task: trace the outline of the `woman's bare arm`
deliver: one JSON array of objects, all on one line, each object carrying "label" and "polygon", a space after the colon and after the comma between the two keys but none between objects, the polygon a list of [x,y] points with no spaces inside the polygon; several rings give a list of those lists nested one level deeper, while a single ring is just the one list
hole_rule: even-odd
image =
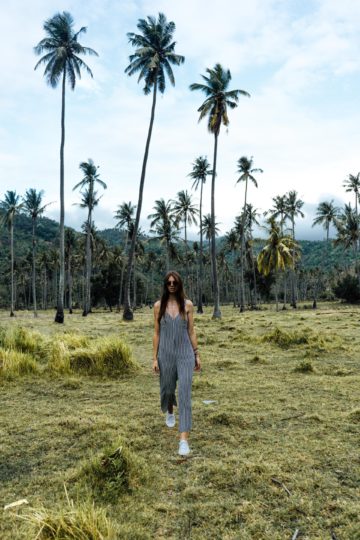
[{"label": "woman's bare arm", "polygon": [[158,300],[154,305],[154,323],[153,346],[153,371],[157,373],[159,372],[158,359],[157,359],[159,343],[160,335],[160,325],[158,319],[160,306],[160,302]]},{"label": "woman's bare arm", "polygon": [[195,370],[198,371],[201,369],[201,365],[200,356],[198,351],[198,347],[197,338],[194,326],[194,310],[192,301],[187,301],[186,307],[187,305],[188,327],[188,331],[191,343],[194,351],[195,359]]}]

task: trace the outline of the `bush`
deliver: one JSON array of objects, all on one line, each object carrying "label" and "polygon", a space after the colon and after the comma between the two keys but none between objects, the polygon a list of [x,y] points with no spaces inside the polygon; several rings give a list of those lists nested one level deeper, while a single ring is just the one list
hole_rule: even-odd
[{"label": "bush", "polygon": [[107,517],[104,509],[99,508],[95,508],[93,504],[86,503],[75,507],[73,503],[69,501],[69,507],[54,509],[46,509],[34,510],[23,517],[28,522],[29,522],[35,531],[31,538],[35,538],[39,540],[116,540],[118,537],[115,527]]},{"label": "bush", "polygon": [[358,277],[348,274],[343,277],[344,278],[339,279],[337,284],[334,288],[334,292],[337,297],[344,300],[349,303],[356,303],[360,301],[360,288],[359,281]]},{"label": "bush", "polygon": [[96,499],[109,503],[114,503],[122,494],[131,492],[145,477],[143,464],[132,452],[123,441],[118,441],[115,447],[108,448],[100,455],[95,457],[89,461],[85,461],[73,478],[79,486],[89,490]]},{"label": "bush", "polygon": [[16,377],[37,373],[39,369],[35,359],[31,355],[17,351],[0,348],[0,379],[12,379]]}]

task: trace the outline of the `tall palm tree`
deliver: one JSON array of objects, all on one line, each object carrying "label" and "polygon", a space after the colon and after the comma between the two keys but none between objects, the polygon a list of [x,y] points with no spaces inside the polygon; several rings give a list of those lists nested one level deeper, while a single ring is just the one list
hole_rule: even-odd
[{"label": "tall palm tree", "polygon": [[346,189],[346,192],[354,192],[355,196],[355,214],[357,218],[358,216],[358,207],[360,188],[360,172],[355,175],[351,174],[348,175],[343,184]]},{"label": "tall palm tree", "polygon": [[[124,202],[120,205],[118,205],[118,209],[115,213],[114,219],[118,220],[115,227],[121,229],[125,228],[125,232],[124,253],[126,256],[128,248],[129,235],[130,227],[133,226],[134,220],[134,214],[136,209],[136,205],[132,205],[131,201],[127,202],[129,203]],[[119,306],[121,306],[123,297],[123,283],[125,266],[123,263],[121,267],[121,272],[119,292]]]},{"label": "tall palm tree", "polygon": [[73,313],[72,307],[73,303],[72,294],[73,285],[72,266],[73,254],[75,247],[76,249],[77,241],[76,235],[74,230],[66,226],[65,231],[65,257],[67,261],[67,276],[68,298],[68,306],[69,314]]},{"label": "tall palm tree", "polygon": [[26,214],[31,218],[32,222],[32,284],[33,306],[34,317],[37,317],[37,309],[36,286],[36,225],[38,217],[42,215],[47,207],[50,203],[46,204],[42,206],[42,200],[44,192],[43,190],[37,192],[36,189],[31,188],[25,192],[25,196],[23,199],[23,204]]},{"label": "tall palm tree", "polygon": [[293,267],[294,262],[293,251],[297,255],[299,247],[291,237],[282,235],[280,227],[273,218],[268,219],[269,229],[269,237],[266,244],[259,254],[257,260],[259,272],[266,276],[273,272],[275,273],[275,286],[276,308],[278,312],[278,293],[277,278],[279,271],[284,270],[288,267]]},{"label": "tall palm tree", "polygon": [[151,230],[161,242],[165,244],[166,250],[166,271],[169,271],[171,255],[172,243],[178,239],[178,223],[174,214],[173,203],[172,201],[166,201],[162,198],[155,201],[155,204],[153,208],[156,211],[146,217],[151,220],[150,226]]},{"label": "tall palm tree", "polygon": [[208,115],[208,131],[214,135],[214,150],[211,191],[211,216],[212,220],[211,239],[211,250],[214,296],[214,305],[213,318],[221,318],[216,260],[215,229],[215,184],[217,161],[217,157],[218,137],[220,133],[221,125],[228,126],[229,122],[227,108],[233,109],[237,107],[240,95],[249,96],[247,92],[243,90],[227,90],[231,80],[231,75],[230,71],[223,68],[220,64],[216,64],[213,69],[207,68],[206,71],[207,75],[200,75],[205,83],[194,83],[189,86],[192,91],[199,90],[205,94],[206,98],[198,110],[200,114],[199,121]]},{"label": "tall palm tree", "polygon": [[149,16],[145,19],[139,19],[137,26],[140,33],[127,33],[130,44],[136,48],[134,54],[129,56],[130,63],[124,71],[130,76],[138,72],[138,83],[143,79],[145,84],[143,91],[146,96],[153,90],[153,95],[150,121],[143,160],[140,180],[138,201],[135,222],[135,234],[133,235],[129,251],[125,283],[125,299],[123,316],[124,320],[133,320],[130,298],[130,280],[135,250],[135,245],[140,219],[147,162],[155,114],[157,91],[164,94],[166,87],[165,73],[174,87],[175,81],[171,65],[181,65],[186,58],[175,53],[176,42],[173,41],[175,26],[174,22],[168,22],[164,14],[159,13],[157,21],[154,17]]},{"label": "tall palm tree", "polygon": [[81,162],[79,166],[84,175],[83,179],[74,186],[73,190],[78,189],[85,190],[81,192],[83,196],[80,205],[83,208],[87,208],[88,211],[86,231],[86,266],[85,299],[83,312],[83,316],[86,316],[91,310],[91,284],[92,262],[91,235],[91,230],[93,226],[93,221],[92,216],[94,207],[98,205],[100,198],[97,198],[97,193],[94,188],[97,183],[105,190],[107,187],[106,183],[100,179],[98,169],[91,158],[86,162]]},{"label": "tall palm tree", "polygon": [[226,233],[225,238],[224,250],[231,253],[231,257],[233,269],[233,306],[236,307],[236,253],[240,245],[239,240],[238,234],[234,227],[228,232]]},{"label": "tall palm tree", "polygon": [[55,322],[64,323],[64,286],[65,276],[64,231],[65,206],[64,195],[64,156],[65,134],[65,96],[66,80],[70,85],[71,89],[75,90],[76,78],[81,76],[81,70],[84,69],[92,78],[93,74],[91,70],[79,55],[99,55],[92,49],[81,45],[78,41],[79,36],[86,32],[86,27],[82,27],[78,32],[74,32],[74,22],[70,13],[65,12],[56,14],[45,21],[43,27],[46,37],[40,41],[34,49],[37,55],[45,53],[36,65],[35,70],[41,65],[45,64],[44,76],[51,87],[56,88],[60,80],[62,81],[61,114],[60,173],[60,269],[57,308]]},{"label": "tall palm tree", "polygon": [[345,204],[343,212],[339,215],[335,222],[336,230],[337,228],[337,237],[334,242],[335,245],[343,245],[347,249],[352,247],[357,259],[358,244],[360,236],[359,219],[356,215],[356,211],[351,207],[351,204]]},{"label": "tall palm tree", "polygon": [[[283,195],[277,195],[272,199],[273,203],[273,207],[269,210],[264,212],[265,216],[273,217],[276,221],[280,217],[280,227],[281,235],[284,236],[284,226],[285,222],[288,217],[287,212],[287,208],[286,204],[287,198],[287,194]],[[287,272],[285,271],[283,275],[283,310],[287,309],[286,308],[287,298]]]},{"label": "tall palm tree", "polygon": [[253,168],[253,157],[249,158],[243,155],[238,161],[238,172],[240,175],[236,183],[245,182],[244,202],[242,216],[243,221],[242,226],[241,249],[241,293],[240,312],[243,312],[245,309],[245,297],[244,274],[244,267],[245,259],[244,255],[245,247],[245,223],[246,219],[247,197],[248,184],[250,180],[257,188],[258,186],[257,181],[254,176],[254,173],[263,172],[263,170],[258,168]]},{"label": "tall palm tree", "polygon": [[[211,271],[209,277],[213,288],[213,279],[212,281],[213,272],[212,267],[213,263],[211,253],[212,232],[213,230],[213,222],[211,214],[205,214],[203,218],[201,226],[202,230],[202,234],[204,235],[208,242],[208,248],[210,267]],[[215,236],[219,235],[220,231],[219,226],[218,228],[219,223],[215,221]],[[213,292],[214,294],[214,289]]]},{"label": "tall palm tree", "polygon": [[326,201],[320,202],[317,208],[316,213],[316,217],[314,218],[312,226],[318,225],[322,225],[326,232],[326,239],[327,245],[329,242],[329,232],[331,224],[335,225],[337,219],[339,215],[339,208],[334,206],[334,202],[332,199],[330,202]]},{"label": "tall palm tree", "polygon": [[187,225],[197,225],[197,216],[199,215],[199,211],[197,207],[193,204],[191,196],[187,191],[188,190],[183,190],[177,193],[177,199],[173,201],[173,210],[174,216],[178,222],[184,222],[184,232],[185,254],[186,276],[186,282],[189,278],[188,263],[188,253],[187,230]]},{"label": "tall palm tree", "polygon": [[197,313],[203,313],[202,300],[203,269],[203,247],[202,218],[203,187],[206,181],[206,177],[212,174],[209,162],[206,157],[199,156],[194,162],[192,171],[188,175],[193,181],[192,188],[197,190],[200,185],[200,202],[199,209],[200,231],[200,237],[199,258],[198,256],[199,264],[198,296],[197,307]]},{"label": "tall palm tree", "polygon": [[[304,215],[301,209],[305,203],[300,199],[298,199],[298,195],[296,191],[292,189],[286,196],[286,211],[291,223],[292,237],[295,244],[295,218],[299,216],[303,218]],[[291,288],[292,298],[291,305],[293,308],[297,308],[296,299],[295,276],[295,261],[296,251],[294,246],[293,251],[293,264],[291,270]]]},{"label": "tall palm tree", "polygon": [[17,195],[15,191],[7,191],[5,194],[4,200],[0,202],[0,207],[4,212],[3,220],[3,224],[7,226],[9,231],[10,235],[11,273],[11,303],[10,316],[13,317],[14,315],[14,220],[16,215],[20,210],[23,206],[23,203],[20,203],[20,195]]},{"label": "tall palm tree", "polygon": [[258,220],[259,214],[257,209],[251,204],[247,203],[246,207],[245,218],[245,228],[248,232],[249,240],[248,244],[249,246],[249,255],[251,263],[251,267],[253,276],[254,290],[253,307],[256,308],[257,306],[257,293],[256,270],[256,261],[254,260],[253,249],[253,238],[252,233],[254,225],[260,226]]}]

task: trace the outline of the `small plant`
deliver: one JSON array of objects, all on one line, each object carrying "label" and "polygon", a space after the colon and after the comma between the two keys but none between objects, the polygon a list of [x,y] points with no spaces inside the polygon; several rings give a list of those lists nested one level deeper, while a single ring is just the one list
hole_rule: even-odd
[{"label": "small plant", "polygon": [[299,363],[299,364],[294,370],[295,372],[308,373],[314,373],[315,371],[315,369],[311,361],[307,360],[303,360],[303,361]]},{"label": "small plant", "polygon": [[14,350],[4,349],[0,348],[0,379],[10,380],[17,377],[38,373],[39,369],[36,361],[31,355]]},{"label": "small plant", "polygon": [[95,507],[94,504],[84,503],[77,506],[67,498],[68,502],[68,507],[55,509],[35,509],[23,516],[19,515],[18,517],[28,522],[34,530],[34,537],[38,540],[115,540],[118,538],[116,528],[108,518],[104,509]]},{"label": "small plant", "polygon": [[131,492],[144,477],[144,467],[142,463],[127,446],[123,441],[118,441],[116,447],[107,448],[103,453],[84,463],[74,478],[79,485],[90,491],[99,500],[110,503],[114,503],[119,497],[125,493]]}]

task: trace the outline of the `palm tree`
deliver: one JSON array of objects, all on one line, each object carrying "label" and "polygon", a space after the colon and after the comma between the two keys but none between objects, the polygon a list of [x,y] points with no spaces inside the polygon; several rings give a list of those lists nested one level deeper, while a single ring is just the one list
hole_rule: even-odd
[{"label": "palm tree", "polygon": [[207,176],[212,174],[207,158],[201,156],[196,158],[192,170],[188,175],[193,181],[192,189],[197,190],[200,184],[200,202],[199,209],[200,231],[200,235],[199,264],[198,296],[197,309],[197,313],[203,313],[202,300],[203,265],[203,248],[202,219],[202,211],[203,189]]},{"label": "palm tree", "polygon": [[[125,202],[118,206],[118,209],[115,213],[114,219],[118,221],[117,222],[115,227],[121,230],[125,227],[126,231],[125,235],[124,252],[126,256],[128,245],[130,227],[133,226],[134,220],[134,214],[136,209],[136,205],[132,205],[131,200],[127,203]],[[121,270],[120,284],[119,293],[119,307],[122,303],[123,293],[123,285],[124,271],[125,267],[123,263]]]},{"label": "palm tree", "polygon": [[96,199],[97,192],[94,190],[95,184],[99,184],[103,189],[107,188],[106,183],[100,179],[98,169],[91,158],[86,162],[82,162],[78,165],[84,175],[83,179],[73,187],[73,191],[79,188],[84,189],[82,202],[80,206],[88,209],[87,225],[86,230],[86,271],[85,300],[83,312],[83,316],[86,316],[91,310],[91,285],[92,263],[92,255],[90,235],[93,222],[92,219],[92,213],[94,208],[99,202],[100,198]]},{"label": "palm tree", "polygon": [[352,247],[357,258],[358,245],[360,234],[359,223],[359,219],[356,215],[356,211],[352,210],[351,204],[345,204],[343,213],[336,219],[335,224],[337,231],[337,237],[334,242],[335,245],[343,245],[345,249]]},{"label": "palm tree", "polygon": [[37,317],[36,285],[36,241],[35,237],[36,229],[36,225],[38,217],[42,215],[47,207],[50,203],[42,206],[41,207],[44,191],[42,190],[38,192],[35,189],[31,188],[25,192],[25,196],[23,199],[23,204],[25,211],[32,221],[32,285],[33,305],[34,317]]},{"label": "palm tree", "polygon": [[92,72],[87,65],[78,55],[98,55],[93,49],[82,46],[78,41],[79,36],[86,32],[86,27],[82,27],[78,32],[74,32],[73,26],[74,22],[70,13],[65,12],[56,14],[45,21],[43,28],[47,36],[40,41],[34,50],[37,55],[45,53],[36,65],[35,70],[42,64],[46,65],[44,73],[48,84],[55,89],[61,79],[62,81],[61,130],[60,159],[60,270],[57,309],[55,322],[64,323],[64,286],[65,276],[64,231],[65,204],[64,199],[64,156],[65,134],[65,93],[66,81],[68,81],[72,90],[75,90],[76,78],[81,76],[81,69],[85,69],[92,78]]},{"label": "palm tree", "polygon": [[130,76],[138,72],[138,82],[143,79],[145,83],[143,91],[146,96],[153,90],[151,114],[142,167],[136,216],[135,221],[135,233],[132,238],[128,258],[125,285],[125,299],[123,316],[124,320],[133,320],[130,299],[130,280],[135,249],[135,245],[140,219],[147,162],[155,114],[157,91],[164,93],[166,88],[165,73],[174,87],[175,81],[171,65],[181,65],[186,58],[175,53],[176,42],[172,41],[175,30],[174,22],[168,22],[164,14],[159,13],[158,19],[148,16],[147,20],[139,19],[137,27],[141,33],[127,33],[130,44],[136,48],[135,53],[129,56],[130,63],[124,71]]},{"label": "palm tree", "polygon": [[233,307],[236,307],[236,252],[239,247],[239,240],[237,231],[233,228],[228,232],[227,232],[225,236],[225,240],[224,249],[232,254],[231,255],[233,269]]},{"label": "palm tree", "polygon": [[76,247],[77,243],[76,235],[74,230],[66,226],[65,231],[65,257],[67,260],[67,275],[68,297],[68,306],[69,314],[73,313],[72,307],[73,303],[72,294],[73,281],[72,272],[72,264],[73,252]]},{"label": "palm tree", "polygon": [[[301,216],[303,219],[304,215],[301,209],[305,203],[302,200],[297,198],[298,194],[295,190],[291,190],[286,196],[286,212],[291,222],[292,234],[293,241],[295,242],[295,217]],[[295,246],[293,249],[293,263],[291,271],[291,286],[292,298],[291,305],[294,309],[297,307],[296,302],[295,277]]]},{"label": "palm tree", "polygon": [[339,214],[339,209],[333,205],[334,201],[332,199],[330,202],[326,201],[319,203],[316,212],[316,217],[314,218],[312,226],[319,225],[323,225],[326,232],[326,242],[328,246],[329,240],[329,232],[331,224],[335,225],[337,219]]},{"label": "palm tree", "polygon": [[188,272],[188,254],[187,231],[187,225],[197,225],[197,218],[199,211],[192,201],[191,196],[187,191],[188,190],[183,190],[177,193],[177,199],[173,201],[173,212],[177,222],[183,221],[184,225],[185,258],[186,270],[186,280],[187,282],[189,277]]},{"label": "palm tree", "polygon": [[291,237],[281,235],[281,230],[273,217],[268,220],[269,228],[269,237],[266,244],[259,254],[257,260],[259,272],[266,276],[273,272],[275,273],[275,286],[276,308],[278,312],[278,297],[277,276],[280,270],[284,270],[289,267],[293,267],[294,261],[293,251],[297,255],[299,247]]},{"label": "palm tree", "polygon": [[13,317],[14,315],[14,220],[16,215],[20,210],[23,207],[23,203],[20,203],[20,195],[17,195],[15,191],[7,191],[5,194],[4,200],[0,202],[0,207],[4,212],[3,220],[3,224],[7,226],[10,234],[11,271],[11,305],[10,316]]},{"label": "palm tree", "polygon": [[169,271],[170,267],[170,261],[171,257],[172,245],[178,238],[178,223],[173,210],[172,201],[166,201],[162,198],[155,201],[155,204],[153,208],[156,211],[152,214],[148,215],[147,219],[151,219],[150,228],[152,233],[154,233],[161,243],[164,243],[166,247],[166,271]]},{"label": "palm tree", "polygon": [[241,249],[241,295],[240,312],[243,312],[245,309],[245,298],[244,275],[244,266],[245,260],[244,256],[245,238],[245,223],[246,219],[247,197],[247,192],[249,179],[257,188],[258,186],[257,181],[253,175],[253,174],[258,172],[263,173],[262,169],[257,168],[253,168],[253,157],[249,158],[243,155],[238,161],[238,172],[240,175],[236,183],[245,182],[245,187],[244,202],[242,216],[243,221],[242,226]]},{"label": "palm tree", "polygon": [[211,250],[214,296],[214,305],[213,318],[221,318],[216,261],[215,228],[215,184],[217,160],[217,155],[218,137],[220,133],[221,124],[228,127],[229,123],[227,108],[233,109],[237,107],[240,95],[249,96],[247,92],[243,90],[227,90],[231,79],[231,75],[230,70],[225,70],[220,64],[216,64],[213,69],[206,68],[207,75],[200,75],[206,83],[194,83],[189,86],[192,91],[200,90],[205,94],[206,98],[198,110],[200,114],[199,121],[208,115],[208,131],[214,135],[214,151],[211,192],[211,216],[212,220],[211,237]]},{"label": "palm tree", "polygon": [[357,218],[358,216],[358,205],[360,189],[360,172],[356,174],[358,175],[349,174],[347,180],[346,178],[343,184],[346,189],[346,192],[354,192],[355,196],[355,214]]},{"label": "palm tree", "polygon": [[[273,207],[269,210],[264,212],[265,217],[268,215],[276,220],[280,217],[280,224],[281,236],[285,235],[284,234],[284,226],[285,222],[288,217],[287,212],[287,208],[286,204],[287,198],[287,195],[278,195],[273,198]],[[283,310],[286,310],[287,296],[287,279],[286,272],[284,272],[283,279]]]},{"label": "palm tree", "polygon": [[257,293],[256,270],[256,263],[254,259],[252,245],[253,247],[253,240],[252,233],[254,224],[259,226],[258,216],[259,217],[258,210],[251,204],[247,203],[246,207],[245,218],[245,228],[248,232],[249,240],[248,244],[249,246],[249,254],[251,262],[251,266],[252,270],[254,287],[254,296],[253,307],[257,308]]},{"label": "palm tree", "polygon": [[[210,277],[214,275],[213,274],[212,265],[213,263],[211,255],[211,248],[212,232],[213,228],[212,226],[213,222],[211,214],[206,214],[203,218],[201,226],[202,230],[202,234],[204,235],[208,242],[209,259],[211,271],[209,278],[213,287],[213,282]],[[220,231],[219,226],[218,228],[219,223],[215,221],[215,236],[219,235]]]}]

